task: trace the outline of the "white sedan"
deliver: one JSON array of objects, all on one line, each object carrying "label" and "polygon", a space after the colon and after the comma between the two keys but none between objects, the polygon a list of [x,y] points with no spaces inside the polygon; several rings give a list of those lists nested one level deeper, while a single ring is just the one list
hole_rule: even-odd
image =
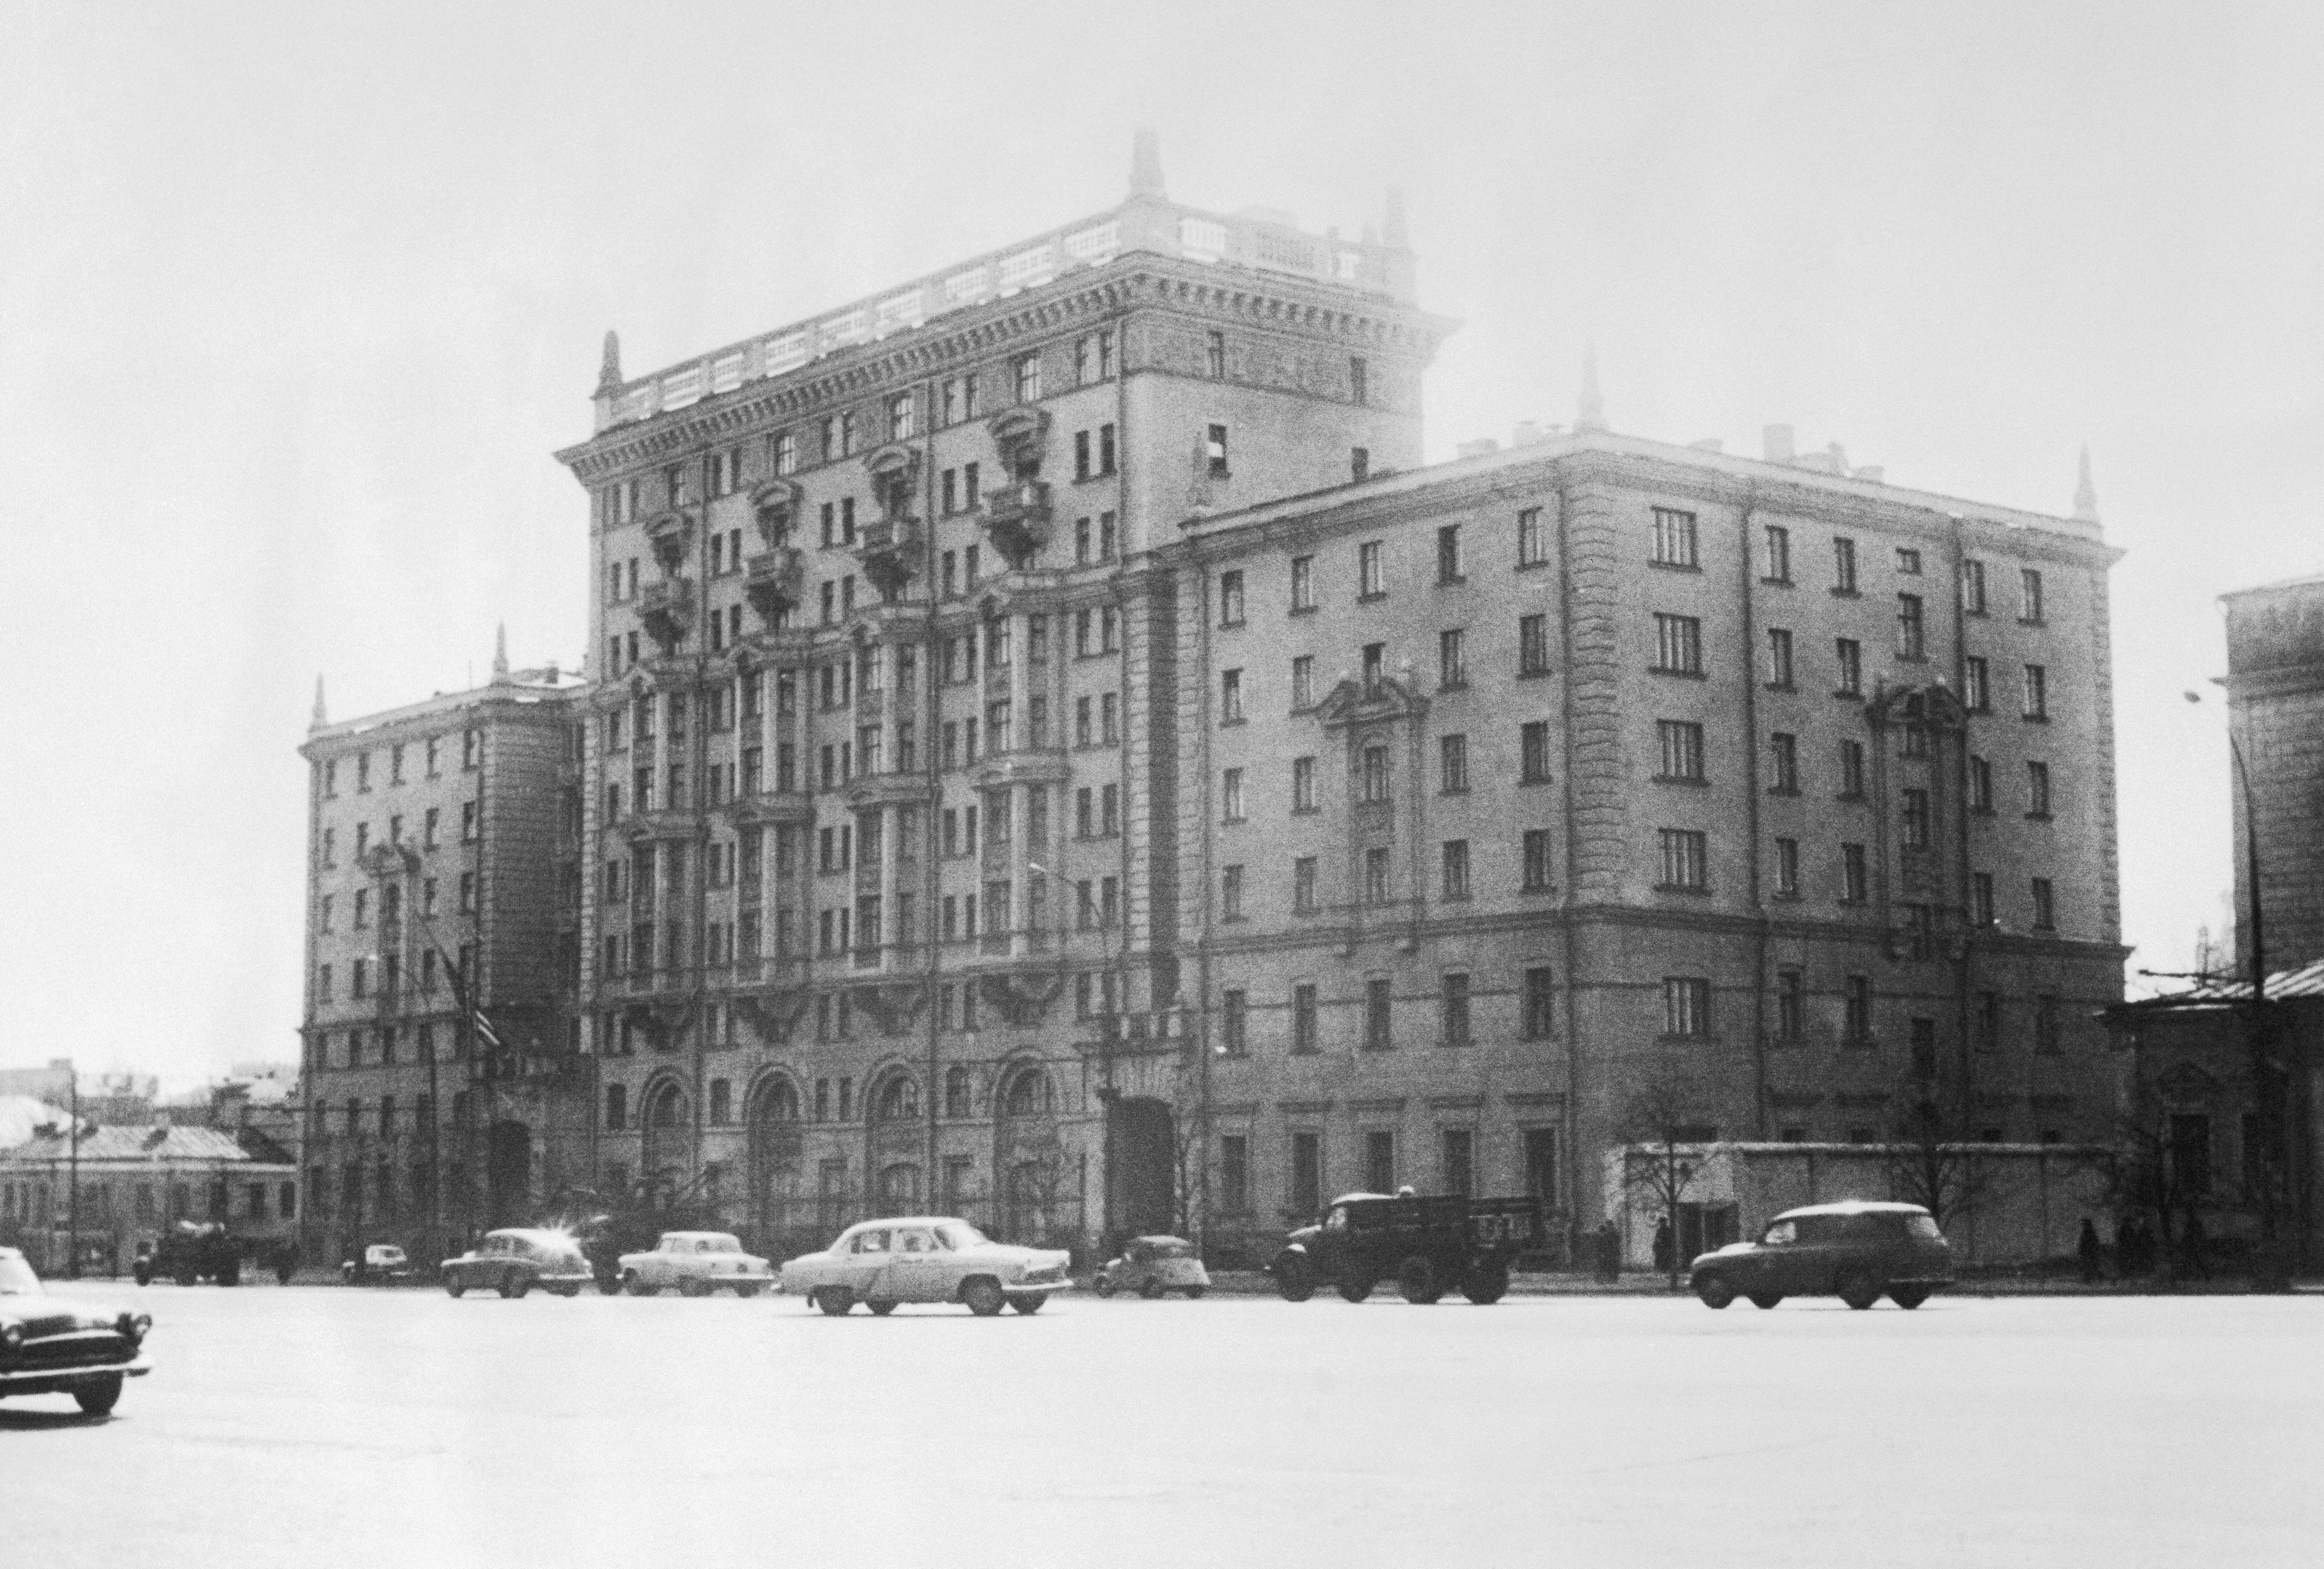
[{"label": "white sedan", "polygon": [[683,1296],[706,1296],[721,1288],[731,1288],[740,1297],[752,1297],[774,1279],[767,1260],[744,1252],[737,1237],[728,1233],[699,1232],[665,1232],[654,1250],[622,1255],[619,1260],[620,1280],[624,1289],[632,1296],[650,1296],[666,1287],[675,1287]]},{"label": "white sedan", "polygon": [[870,1220],[848,1228],[827,1250],[791,1259],[781,1267],[781,1290],[801,1296],[828,1315],[846,1315],[858,1301],[882,1315],[902,1302],[964,1303],[976,1315],[996,1315],[1005,1305],[1026,1315],[1038,1312],[1049,1293],[1070,1288],[1068,1253],[995,1242],[965,1221],[940,1216]]}]

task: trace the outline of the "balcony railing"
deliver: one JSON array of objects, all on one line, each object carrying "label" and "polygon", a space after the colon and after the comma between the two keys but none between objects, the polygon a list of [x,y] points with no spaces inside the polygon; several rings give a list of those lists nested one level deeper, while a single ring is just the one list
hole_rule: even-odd
[{"label": "balcony railing", "polygon": [[995,488],[985,494],[982,523],[992,542],[1012,564],[1020,564],[1043,547],[1051,536],[1050,487],[1045,481],[1019,479]]},{"label": "balcony railing", "polygon": [[644,585],[640,592],[639,609],[641,623],[651,637],[666,649],[683,638],[693,623],[695,610],[694,586],[691,581],[679,576]]},{"label": "balcony railing", "polygon": [[744,594],[753,609],[770,627],[779,615],[800,605],[803,585],[803,552],[796,547],[780,546],[748,558]]}]

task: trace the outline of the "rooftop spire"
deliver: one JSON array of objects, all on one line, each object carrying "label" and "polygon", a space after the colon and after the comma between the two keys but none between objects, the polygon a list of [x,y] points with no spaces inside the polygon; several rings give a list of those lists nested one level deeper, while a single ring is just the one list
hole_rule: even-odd
[{"label": "rooftop spire", "polygon": [[492,668],[492,679],[496,684],[506,683],[510,678],[510,668],[507,653],[505,623],[498,624],[495,651]]},{"label": "rooftop spire", "polygon": [[1139,127],[1133,133],[1133,162],[1129,192],[1132,198],[1167,198],[1157,131],[1148,127]]},{"label": "rooftop spire", "polygon": [[620,348],[617,332],[609,329],[604,336],[601,370],[597,391],[601,393],[617,391],[622,383],[620,362]]},{"label": "rooftop spire", "polygon": [[321,728],[327,725],[327,718],[323,676],[318,672],[310,722],[310,728]]},{"label": "rooftop spire", "polygon": [[1607,431],[1609,428],[1604,412],[1593,344],[1585,345],[1582,366],[1582,380],[1574,429],[1577,433]]},{"label": "rooftop spire", "polygon": [[1410,246],[1401,187],[1390,186],[1386,192],[1386,206],[1380,242],[1390,249],[1408,250]]},{"label": "rooftop spire", "polygon": [[2098,500],[2092,477],[2089,448],[2086,443],[2080,449],[2079,480],[2073,501],[2074,517],[2079,521],[2096,522],[2099,521]]}]

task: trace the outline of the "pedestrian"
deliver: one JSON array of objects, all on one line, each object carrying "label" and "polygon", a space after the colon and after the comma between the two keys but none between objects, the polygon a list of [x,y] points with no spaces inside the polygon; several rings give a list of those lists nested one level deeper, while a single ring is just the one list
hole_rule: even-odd
[{"label": "pedestrian", "polygon": [[1659,1271],[1668,1272],[1675,1267],[1675,1243],[1669,1217],[1665,1215],[1658,1222],[1653,1241],[1654,1267]]},{"label": "pedestrian", "polygon": [[1598,1277],[1604,1283],[1612,1284],[1618,1280],[1621,1265],[1621,1244],[1618,1226],[1610,1216],[1602,1221],[1595,1234],[1595,1262]]},{"label": "pedestrian", "polygon": [[2101,1278],[2101,1260],[2103,1248],[2092,1219],[2086,1215],[2081,1223],[2077,1250],[2082,1281],[2087,1284],[2098,1283]]}]

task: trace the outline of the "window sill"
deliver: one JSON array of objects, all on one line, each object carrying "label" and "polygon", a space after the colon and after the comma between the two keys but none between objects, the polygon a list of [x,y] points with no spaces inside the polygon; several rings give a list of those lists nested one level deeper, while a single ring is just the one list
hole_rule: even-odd
[{"label": "window sill", "polygon": [[1545,667],[1522,669],[1517,672],[1517,678],[1521,680],[1542,679],[1552,676],[1555,673],[1553,669]]},{"label": "window sill", "polygon": [[1358,595],[1358,604],[1372,604],[1385,601],[1389,595],[1384,591]]},{"label": "window sill", "polygon": [[1518,572],[1545,571],[1553,564],[1549,561],[1545,559],[1534,561],[1520,561],[1514,566],[1513,571]]},{"label": "window sill", "polygon": [[1782,902],[1800,902],[1803,896],[1797,889],[1775,891],[1769,897],[1773,900]]},{"label": "window sill", "polygon": [[1849,598],[1861,598],[1860,593],[1857,588],[1835,586],[1828,591],[1832,597]]},{"label": "window sill", "polygon": [[[1665,1031],[1655,1037],[1658,1043],[1670,1044],[1717,1044],[1720,1038],[1713,1032],[1676,1033]],[[1676,1142],[1692,1142],[1682,1140]]]},{"label": "window sill", "polygon": [[1668,562],[1650,559],[1647,565],[1656,570],[1700,575],[1703,569],[1699,564]]},{"label": "window sill", "polygon": [[2047,811],[2029,811],[2024,814],[2025,820],[2045,822],[2053,820],[2053,814]]},{"label": "window sill", "polygon": [[1855,702],[1861,702],[1864,697],[1860,690],[1851,690],[1844,688],[1838,688],[1831,693],[1832,697],[1838,700]]},{"label": "window sill", "polygon": [[1467,785],[1449,785],[1443,787],[1437,792],[1441,797],[1463,796],[1471,792]]},{"label": "window sill", "polygon": [[1702,670],[1685,670],[1655,666],[1648,668],[1647,673],[1665,678],[1697,680],[1708,680],[1707,673]]},{"label": "window sill", "polygon": [[1301,616],[1316,614],[1319,611],[1319,606],[1313,605],[1295,605],[1289,608],[1286,614],[1292,616]]},{"label": "window sill", "polygon": [[1789,587],[1795,586],[1794,580],[1787,577],[1763,576],[1758,580],[1762,586]]},{"label": "window sill", "polygon": [[1556,890],[1554,885],[1545,884],[1539,886],[1530,886],[1520,889],[1521,896],[1536,897],[1546,897],[1555,895]]},{"label": "window sill", "polygon": [[1700,778],[1658,774],[1653,777],[1655,783],[1701,789],[1709,789],[1711,782],[1705,778]]},{"label": "window sill", "polygon": [[1289,814],[1295,817],[1315,816],[1320,815],[1320,808],[1311,807],[1295,807]]},{"label": "window sill", "polygon": [[1764,689],[1772,692],[1792,692],[1797,690],[1794,683],[1788,681],[1768,681],[1764,684]]},{"label": "window sill", "polygon": [[1455,892],[1445,892],[1440,896],[1438,903],[1465,903],[1472,901],[1473,894],[1468,891]]},{"label": "window sill", "polygon": [[1464,678],[1440,682],[1437,691],[1441,694],[1464,691],[1468,689],[1470,684]]},{"label": "window sill", "polygon": [[1222,620],[1219,624],[1220,630],[1237,630],[1247,626],[1247,618],[1239,617],[1231,620]]},{"label": "window sill", "polygon": [[1442,575],[1435,580],[1434,586],[1443,587],[1465,586],[1469,580],[1465,574],[1456,574],[1448,577]]},{"label": "window sill", "polygon": [[1238,714],[1222,718],[1220,722],[1220,728],[1224,729],[1241,726],[1248,722],[1244,715]]},{"label": "window sill", "polygon": [[2044,713],[2041,714],[2027,714],[2021,715],[2024,723],[2045,725],[2050,723],[2050,716]]},{"label": "window sill", "polygon": [[2046,618],[2040,616],[2032,617],[2019,616],[2016,623],[2022,626],[2029,626],[2035,627],[2046,625]]}]

